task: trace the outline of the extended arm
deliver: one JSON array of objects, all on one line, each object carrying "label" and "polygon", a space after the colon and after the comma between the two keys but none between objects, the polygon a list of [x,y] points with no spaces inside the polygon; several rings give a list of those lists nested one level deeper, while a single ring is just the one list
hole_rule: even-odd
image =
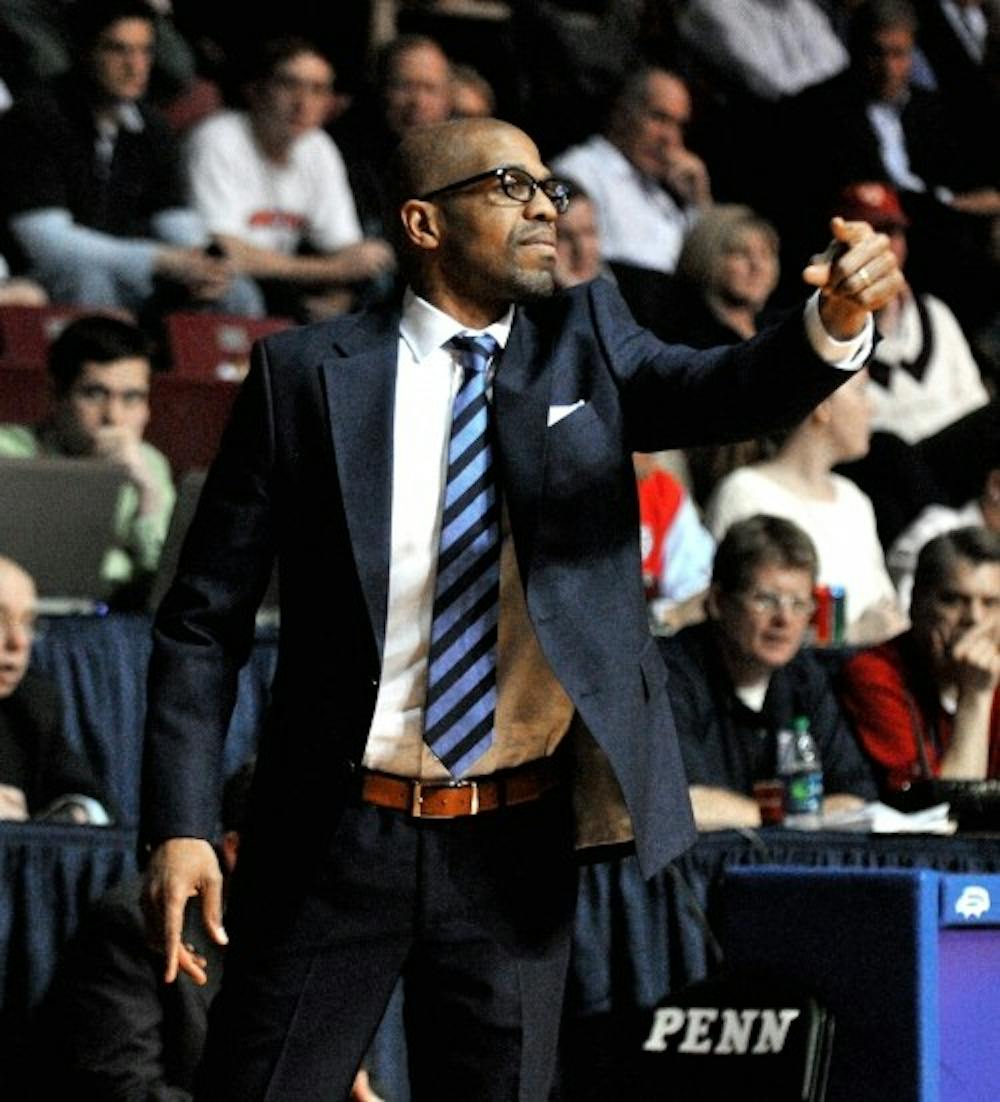
[{"label": "extended arm", "polygon": [[[666,345],[634,326],[619,299],[595,295],[595,320],[606,343],[628,423],[632,450],[645,451],[746,439],[798,422],[851,374],[835,365],[838,353],[818,349],[800,317],[792,316],[745,343],[700,351]],[[837,217],[831,224],[835,239],[825,255],[805,269],[805,280],[819,289],[818,317],[826,334],[836,342],[864,339],[872,314],[900,291],[902,277],[885,235],[876,234],[864,223],[847,223]],[[842,352],[850,367],[860,366],[865,358]]]}]

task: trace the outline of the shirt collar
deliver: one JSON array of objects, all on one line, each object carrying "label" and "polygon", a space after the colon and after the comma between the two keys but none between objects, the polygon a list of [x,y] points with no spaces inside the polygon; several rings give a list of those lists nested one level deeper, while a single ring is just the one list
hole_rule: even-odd
[{"label": "shirt collar", "polygon": [[119,130],[124,130],[131,133],[141,133],[145,128],[145,121],[136,103],[129,101],[120,101],[110,110],[96,116],[96,124],[98,129],[102,134],[108,132],[113,136]]},{"label": "shirt collar", "polygon": [[907,106],[911,98],[911,93],[909,88],[905,88],[900,91],[899,95],[892,99],[876,98],[869,101],[874,108],[900,115]]},{"label": "shirt collar", "polygon": [[600,155],[602,159],[602,171],[609,175],[621,179],[636,178],[642,181],[651,179],[629,160],[622,150],[609,139],[603,135],[596,135],[594,139],[594,148]]},{"label": "shirt collar", "polygon": [[407,288],[404,296],[400,328],[400,335],[409,348],[415,360],[419,362],[443,346],[459,333],[479,334],[486,333],[494,337],[500,347],[504,348],[509,338],[514,316],[514,305],[510,306],[502,317],[484,329],[476,329],[465,326]]}]

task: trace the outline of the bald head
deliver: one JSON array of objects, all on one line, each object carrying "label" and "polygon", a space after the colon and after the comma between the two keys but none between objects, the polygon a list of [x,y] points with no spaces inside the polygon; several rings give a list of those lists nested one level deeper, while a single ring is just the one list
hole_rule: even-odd
[{"label": "bald head", "polygon": [[29,573],[14,560],[6,556],[0,555],[0,596],[7,584],[12,585],[16,584],[28,588],[33,592],[35,588],[33,579]]},{"label": "bald head", "polygon": [[535,146],[524,132],[502,120],[475,117],[449,120],[438,124],[414,128],[407,132],[398,145],[391,165],[390,208],[385,213],[384,224],[394,230],[394,244],[401,253],[405,254],[408,242],[400,232],[399,212],[405,202],[498,165],[506,160],[501,152],[511,137]]},{"label": "bald head", "polygon": [[26,671],[30,658],[37,599],[35,586],[32,577],[18,564],[5,556],[0,556],[0,699],[10,696],[18,686]]},{"label": "bald head", "polygon": [[398,204],[499,164],[495,151],[504,139],[515,135],[530,142],[526,134],[512,125],[497,119],[476,117],[456,119],[410,130],[399,143],[395,176]]}]

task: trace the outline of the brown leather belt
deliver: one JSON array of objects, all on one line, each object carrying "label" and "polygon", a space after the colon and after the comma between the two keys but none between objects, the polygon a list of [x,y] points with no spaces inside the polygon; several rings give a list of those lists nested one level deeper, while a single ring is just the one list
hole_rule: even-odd
[{"label": "brown leather belt", "polygon": [[416,818],[454,818],[475,815],[536,800],[561,782],[561,770],[551,758],[542,758],[493,775],[450,782],[426,782],[368,770],[362,771],[361,800],[374,805],[405,812]]}]

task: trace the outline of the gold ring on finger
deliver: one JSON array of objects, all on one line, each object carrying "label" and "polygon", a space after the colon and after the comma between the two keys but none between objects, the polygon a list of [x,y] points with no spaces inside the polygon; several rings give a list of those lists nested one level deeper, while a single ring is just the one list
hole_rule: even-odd
[{"label": "gold ring on finger", "polygon": [[866,289],[872,283],[872,279],[866,267],[862,266],[856,273],[859,278],[863,280],[863,289]]}]

